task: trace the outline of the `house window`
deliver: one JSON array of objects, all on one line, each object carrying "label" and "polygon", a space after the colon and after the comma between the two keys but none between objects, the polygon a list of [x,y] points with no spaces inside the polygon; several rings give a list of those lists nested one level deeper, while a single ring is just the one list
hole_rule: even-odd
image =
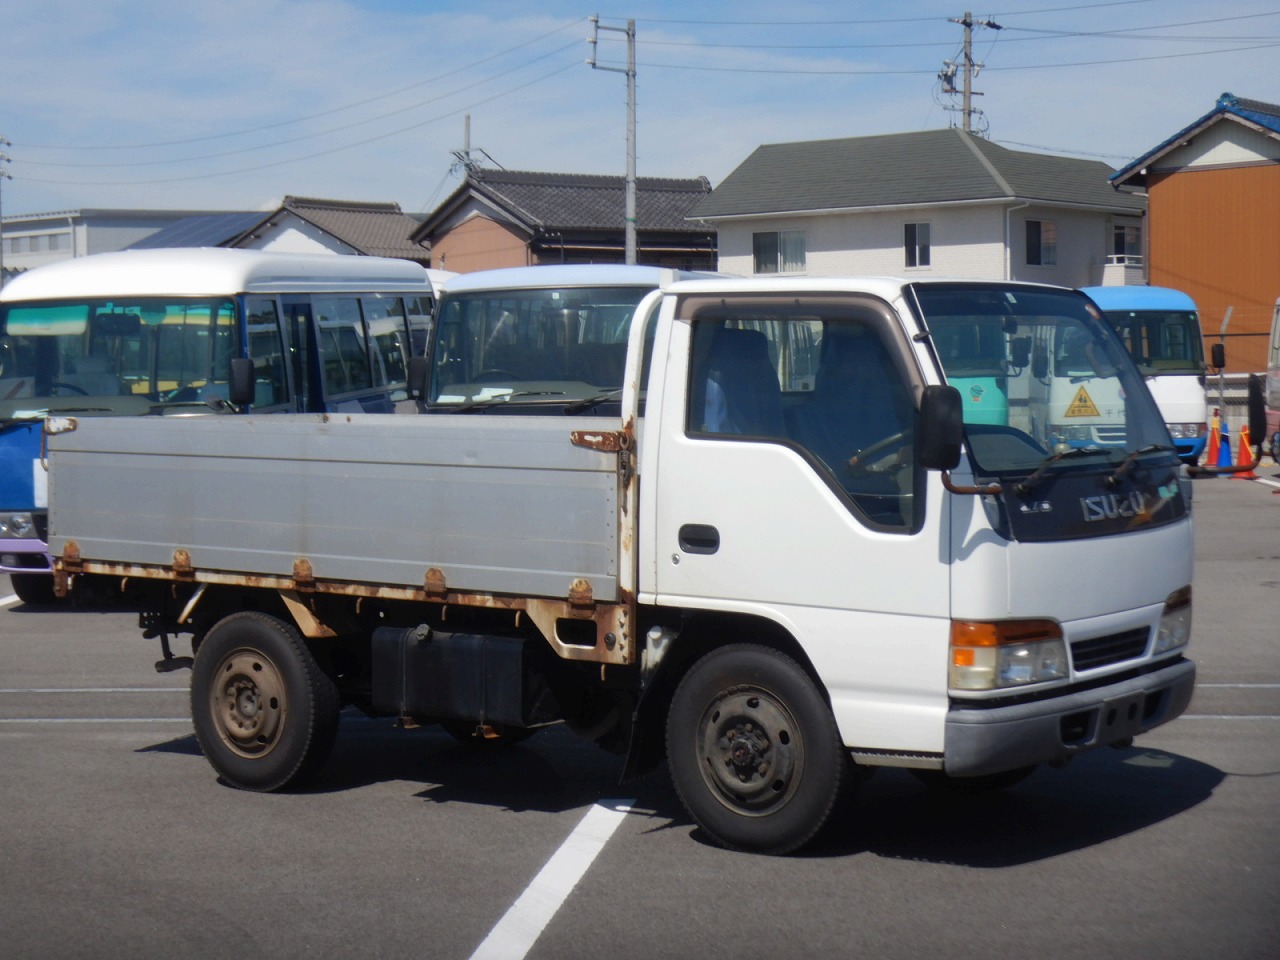
[{"label": "house window", "polygon": [[1140,264],[1142,256],[1142,238],[1141,227],[1137,225],[1118,225],[1113,226],[1112,263],[1129,264]]},{"label": "house window", "polygon": [[1054,221],[1040,220],[1027,220],[1026,225],[1026,261],[1028,265],[1056,265],[1056,225]]},{"label": "house window", "polygon": [[931,265],[930,240],[930,224],[926,222],[915,222],[904,224],[904,243],[905,263],[907,267],[926,267]]},{"label": "house window", "polygon": [[806,240],[804,231],[779,231],[771,232],[753,233],[754,273],[759,274],[788,273],[802,273],[806,267]]}]

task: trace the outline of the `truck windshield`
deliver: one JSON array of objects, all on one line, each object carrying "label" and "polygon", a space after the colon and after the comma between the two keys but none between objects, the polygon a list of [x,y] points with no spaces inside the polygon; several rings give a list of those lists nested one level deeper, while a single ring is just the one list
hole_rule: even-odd
[{"label": "truck windshield", "polygon": [[0,305],[0,417],[15,418],[61,412],[122,414],[145,413],[158,404],[186,402],[220,391],[226,398],[229,358],[238,351],[235,301],[229,298],[146,298],[14,303]]},{"label": "truck windshield", "polygon": [[629,328],[638,303],[652,289],[649,285],[621,287],[576,287],[447,293],[440,301],[429,401],[436,408],[475,409],[488,405],[499,406],[509,402],[560,403],[588,400],[618,391],[622,386]]},{"label": "truck windshield", "polygon": [[1085,297],[1068,290],[975,283],[913,284],[912,290],[929,329],[949,383],[961,390],[969,451],[978,470],[995,475],[1024,473],[1041,469],[1048,462],[1065,465],[1086,462],[1116,464],[1134,455],[1159,454],[1173,450],[1167,429],[1132,360],[1112,330]]}]

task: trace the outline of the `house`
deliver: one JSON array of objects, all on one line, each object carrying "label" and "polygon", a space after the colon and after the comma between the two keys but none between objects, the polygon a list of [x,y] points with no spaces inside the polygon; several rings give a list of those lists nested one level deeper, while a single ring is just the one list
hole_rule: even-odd
[{"label": "house", "polygon": [[1113,169],[1101,162],[1011,150],[956,128],[912,133],[765,145],[758,148],[692,211],[692,216],[713,224],[718,232],[720,270],[736,274],[875,274],[1029,280],[1076,286],[1140,281],[1141,229],[1145,198],[1113,191],[1107,183]]},{"label": "house", "polygon": [[220,245],[231,247],[298,253],[329,253],[386,257],[410,260],[426,266],[432,266],[430,247],[411,238],[420,225],[418,220],[402,212],[398,204],[318,199],[286,196],[281,206],[269,214],[259,216],[259,221]]},{"label": "house", "polygon": [[1197,302],[1206,334],[1214,341],[1230,309],[1227,346],[1227,369],[1236,373],[1266,369],[1266,342],[1274,307],[1280,294],[1280,122],[1280,105],[1245,99],[1225,92],[1208,112],[1114,174],[1110,181],[1117,189],[1145,191],[1148,198],[1147,236],[1150,284],[1181,289]]},{"label": "house", "polygon": [[[472,167],[461,185],[434,211],[427,216],[412,238],[432,247],[434,267],[458,272],[549,263],[621,263],[625,261],[625,178],[617,176],[522,172]],[[691,219],[691,211],[711,190],[706,177],[686,179],[638,178],[636,183],[637,257],[638,263],[684,269],[709,269],[716,260],[716,231]]]}]

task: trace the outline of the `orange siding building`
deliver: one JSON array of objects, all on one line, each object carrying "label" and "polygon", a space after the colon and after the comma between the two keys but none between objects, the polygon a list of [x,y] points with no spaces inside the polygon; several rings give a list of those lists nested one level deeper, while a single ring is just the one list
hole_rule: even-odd
[{"label": "orange siding building", "polygon": [[1149,283],[1182,290],[1196,300],[1207,347],[1217,341],[1227,309],[1231,309],[1226,342],[1228,373],[1260,372],[1266,369],[1266,345],[1273,311],[1280,292],[1280,106],[1223,95],[1212,111],[1112,177],[1114,185],[1148,191],[1147,258]]}]

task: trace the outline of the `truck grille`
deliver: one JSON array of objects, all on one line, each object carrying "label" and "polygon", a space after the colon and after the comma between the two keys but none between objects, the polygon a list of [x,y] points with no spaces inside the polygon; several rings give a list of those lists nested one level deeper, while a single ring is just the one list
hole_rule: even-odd
[{"label": "truck grille", "polygon": [[1088,670],[1106,666],[1142,656],[1146,649],[1149,637],[1149,628],[1141,627],[1117,633],[1075,642],[1070,645],[1074,667],[1078,671]]}]

